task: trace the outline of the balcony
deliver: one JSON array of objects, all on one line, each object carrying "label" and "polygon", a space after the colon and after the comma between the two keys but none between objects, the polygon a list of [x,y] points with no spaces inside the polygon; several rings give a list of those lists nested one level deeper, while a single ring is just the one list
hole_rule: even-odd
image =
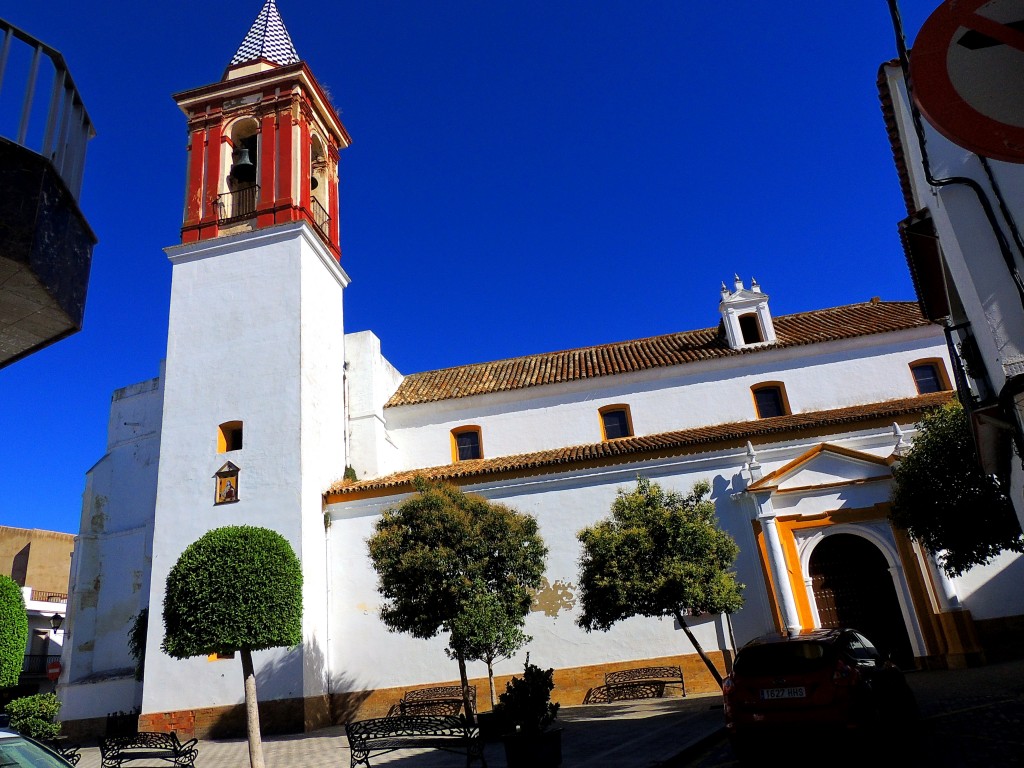
[{"label": "balcony", "polygon": [[215,203],[217,210],[218,225],[225,225],[251,218],[256,214],[259,195],[260,185],[252,185],[244,188],[234,190],[218,195]]},{"label": "balcony", "polygon": [[316,198],[311,198],[311,208],[313,221],[322,236],[330,243],[330,237],[329,228],[331,217]]},{"label": "balcony", "polygon": [[81,329],[95,237],[77,203],[82,183],[87,142],[96,134],[61,54],[0,18],[0,230],[0,369]]},{"label": "balcony", "polygon": [[26,676],[46,676],[47,672],[47,666],[53,662],[60,662],[62,656],[49,654],[25,654],[21,675]]},{"label": "balcony", "polygon": [[33,589],[31,593],[31,600],[35,601],[66,604],[68,595],[65,593],[60,593]]},{"label": "balcony", "polygon": [[970,322],[945,327],[945,332],[957,390],[961,401],[968,410],[975,410],[981,407],[991,405],[995,398],[977,343],[972,332]]}]

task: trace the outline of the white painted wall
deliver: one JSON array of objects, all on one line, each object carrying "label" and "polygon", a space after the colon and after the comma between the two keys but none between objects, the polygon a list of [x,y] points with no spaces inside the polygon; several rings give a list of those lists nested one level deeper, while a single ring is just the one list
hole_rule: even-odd
[{"label": "white painted wall", "polygon": [[[163,634],[161,612],[166,578],[182,550],[208,530],[227,525],[255,525],[277,530],[289,541],[304,565],[304,644],[296,649],[276,649],[254,654],[261,700],[309,696],[323,691],[326,679],[323,661],[326,638],[325,540],[321,493],[345,467],[343,404],[344,336],[342,294],[348,278],[306,223],[295,223],[166,249],[173,265],[162,442],[156,508],[149,635],[146,675],[150,680],[176,680],[176,685],[146,685],[142,705],[143,714],[242,702],[240,661],[175,660],[157,650]],[[240,467],[238,503],[215,505],[213,474],[228,460]],[[231,420],[243,421],[243,448],[217,453],[218,425]]]},{"label": "white painted wall", "polygon": [[[416,405],[388,408],[385,414],[389,438],[398,446],[400,464],[390,471],[451,464],[450,430],[463,424],[481,425],[484,456],[490,458],[602,441],[599,407],[611,404],[629,404],[635,435],[655,434],[707,425],[756,420],[757,416],[750,388],[765,381],[783,381],[794,414],[914,396],[918,393],[908,364],[923,358],[940,357],[951,376],[946,345],[940,329],[934,326],[831,343],[775,350],[693,364]],[[360,454],[353,452],[353,460],[361,464]]]},{"label": "white painted wall", "polygon": [[[752,510],[731,495],[746,487],[740,470],[747,459],[745,451],[736,450],[476,485],[465,488],[535,516],[549,551],[546,574],[549,584],[560,583],[573,592],[578,581],[579,546],[576,533],[608,515],[618,488],[630,489],[640,472],[668,489],[688,493],[697,480],[709,480],[721,527],[736,540],[742,551],[735,568],[740,581],[746,584],[746,607],[732,619],[738,643],[771,629],[772,621],[751,523]],[[452,679],[458,671],[443,653],[445,638],[426,641],[388,632],[378,618],[379,604],[375,574],[366,552],[366,542],[382,510],[406,497],[402,496],[376,500],[361,500],[331,504],[330,564],[333,581],[332,625],[336,627],[330,664],[338,690],[360,690]],[[526,631],[535,639],[516,659],[502,663],[495,672],[509,675],[521,669],[523,653],[528,650],[534,663],[559,668],[695,652],[671,619],[630,619],[605,632],[587,633],[575,624],[578,613],[574,600],[552,616],[536,610],[528,616]],[[758,455],[767,473],[811,449],[818,441],[801,441],[777,446]],[[697,638],[708,651],[728,646],[727,631],[718,616],[694,620]],[[880,452],[894,443],[889,430],[846,435],[848,447],[871,447]]]},{"label": "white painted wall", "polygon": [[[963,184],[947,184],[932,188],[926,176],[919,143],[901,69],[891,64],[884,67],[886,87],[891,96],[915,206],[920,210],[927,208],[931,213],[955,293],[959,298],[979,348],[987,376],[998,396],[1008,378],[1024,373],[1024,300],[1015,287],[1010,270],[1000,250],[992,227],[975,192]],[[1024,273],[1024,254],[1020,253],[1000,211],[1000,205],[993,188],[993,181],[998,185],[1010,216],[1020,228],[1024,219],[1024,165],[990,160],[991,180],[978,156],[946,139],[921,118],[933,179],[965,178],[973,180],[985,194],[1005,235],[1017,270]],[[1010,496],[1020,521],[1024,527],[1024,469],[1016,458],[1011,458]],[[963,320],[954,306],[955,322]]]},{"label": "white painted wall", "polygon": [[134,678],[134,661],[128,652],[127,637],[133,617],[148,604],[153,525],[159,456],[163,390],[161,377],[120,389],[112,395],[108,428],[107,453],[87,472],[80,526],[72,559],[68,609],[65,625],[65,648],[59,692],[63,705],[60,718],[67,720],[88,717],[100,717],[115,711],[127,711],[136,705],[141,692]]},{"label": "white painted wall", "polygon": [[[733,616],[733,629],[740,644],[775,627],[752,526],[753,504],[739,493],[746,487],[746,451],[734,450],[469,486],[465,489],[535,516],[549,551],[546,579],[575,593],[580,551],[576,532],[608,516],[617,489],[631,489],[639,472],[669,489],[687,493],[698,479],[710,481],[720,527],[732,536],[741,550],[735,566],[738,580],[746,585],[744,608]],[[458,671],[443,653],[446,637],[423,640],[387,631],[377,616],[380,605],[375,576],[365,545],[381,512],[407,496],[331,504],[330,557],[333,638],[330,660],[335,689],[342,692],[452,680]],[[579,612],[575,597],[550,616],[535,608],[527,618],[526,631],[535,639],[514,659],[497,665],[496,674],[518,673],[527,650],[536,664],[561,668],[695,652],[671,619],[632,618],[605,632],[587,633],[575,624]],[[887,470],[874,463],[828,458],[800,477],[798,484],[852,482],[849,486],[773,496],[777,514],[814,516],[827,511],[870,508],[889,499],[890,481],[857,482]],[[1004,556],[996,563],[954,580],[964,605],[980,618],[1024,613],[1024,597],[1010,582],[1024,566],[1021,556]],[[881,457],[889,457],[897,440],[890,429],[884,427],[774,444],[756,451],[765,476],[824,442]],[[726,628],[719,616],[695,620],[698,641],[709,651],[730,647]],[[891,531],[883,521],[870,524],[879,545],[895,559],[896,546]],[[922,646],[921,631],[910,612],[907,629],[920,652]],[[908,583],[900,572],[896,588],[910,610]],[[904,443],[912,441],[914,429],[903,429]],[[815,535],[810,529],[801,533],[802,541]]]},{"label": "white painted wall", "polygon": [[349,455],[355,463],[353,467],[359,479],[384,475],[397,470],[401,465],[400,455],[388,434],[383,406],[397,389],[404,377],[382,356],[380,340],[370,330],[346,335],[346,397],[348,409]]}]

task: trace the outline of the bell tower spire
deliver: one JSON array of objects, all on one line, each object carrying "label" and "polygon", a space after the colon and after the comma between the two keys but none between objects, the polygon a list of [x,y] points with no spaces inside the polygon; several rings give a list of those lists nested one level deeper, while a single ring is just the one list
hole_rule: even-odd
[{"label": "bell tower spire", "polygon": [[261,60],[281,66],[296,63],[300,60],[278,10],[275,0],[267,0],[230,63],[229,67]]},{"label": "bell tower spire", "polygon": [[[188,157],[181,243],[165,249],[172,266],[166,354],[162,378],[162,414],[152,537],[159,545],[152,554],[149,606],[163,605],[167,575],[180,553],[210,529],[243,523],[272,529],[287,538],[303,565],[302,642],[294,649],[267,649],[254,660],[257,676],[268,678],[260,699],[276,710],[275,721],[299,730],[330,723],[328,679],[323,673],[330,614],[322,494],[348,462],[345,376],[344,291],[350,281],[341,264],[338,230],[338,158],[350,140],[327,96],[296,52],[273,0],[259,0],[264,5],[219,82],[174,95],[188,121]],[[146,658],[147,677],[177,680],[178,686],[145,686],[141,706],[145,723],[160,724],[160,713],[204,709],[210,701],[231,700],[233,685],[203,659],[178,660],[156,652]]]},{"label": "bell tower spire", "polygon": [[341,255],[339,228],[338,169],[339,153],[352,142],[333,105],[305,62],[300,59],[274,0],[266,0],[219,82],[173,95],[175,100],[187,117],[189,136],[185,212],[181,231],[182,243],[192,243],[302,220],[309,224],[339,262]]}]

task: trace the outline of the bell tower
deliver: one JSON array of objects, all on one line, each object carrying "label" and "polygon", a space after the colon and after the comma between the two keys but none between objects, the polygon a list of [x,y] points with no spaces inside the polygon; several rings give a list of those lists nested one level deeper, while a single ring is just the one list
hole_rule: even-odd
[{"label": "bell tower", "polygon": [[300,60],[274,1],[267,0],[228,66],[220,82],[174,94],[174,99],[187,116],[189,134],[185,210],[181,236],[184,244],[294,221],[308,221],[336,258],[340,260],[338,180],[339,152],[352,142],[329,99],[305,63]]},{"label": "bell tower", "polygon": [[239,660],[216,657],[176,660],[156,650],[163,631],[161,614],[167,575],[185,548],[213,527],[248,525],[272,529],[288,539],[303,567],[302,643],[294,648],[272,648],[254,653],[261,707],[277,708],[274,720],[300,730],[328,723],[328,586],[322,491],[341,476],[346,465],[343,294],[349,280],[341,266],[338,221],[338,157],[350,140],[326,94],[296,52],[274,0],[266,1],[219,82],[174,95],[187,118],[188,135],[185,208],[180,244],[165,249],[172,267],[149,592],[151,653],[146,656],[145,681],[175,681],[143,685],[140,728],[189,732],[190,726],[221,715],[211,702],[233,701],[239,695]]}]

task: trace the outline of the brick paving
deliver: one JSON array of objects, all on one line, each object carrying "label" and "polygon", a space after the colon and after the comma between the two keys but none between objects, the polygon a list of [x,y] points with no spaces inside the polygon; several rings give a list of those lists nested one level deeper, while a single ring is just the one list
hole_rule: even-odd
[{"label": "brick paving", "polygon": [[[1024,767],[1024,659],[959,670],[909,672],[908,679],[917,696],[921,712],[920,726],[917,732],[898,735],[895,746],[887,739],[869,752],[851,750],[849,763],[833,751],[827,757],[816,751],[810,764],[893,766],[925,765],[934,768]],[[588,705],[562,708],[557,721],[563,730],[563,768],[659,768],[733,766],[737,763],[724,739],[720,694]],[[265,737],[264,752],[266,768],[347,768],[350,758],[343,727],[333,727],[305,734]],[[249,768],[247,745],[243,739],[200,741],[196,768]],[[463,757],[434,750],[403,750],[371,760],[374,766],[390,765],[405,768],[453,768],[464,765]],[[789,765],[800,765],[801,748],[795,744],[766,745],[767,754],[778,756],[781,748]],[[489,768],[507,768],[502,745],[495,741],[484,748]],[[100,768],[99,749],[86,745],[78,768]]]}]

